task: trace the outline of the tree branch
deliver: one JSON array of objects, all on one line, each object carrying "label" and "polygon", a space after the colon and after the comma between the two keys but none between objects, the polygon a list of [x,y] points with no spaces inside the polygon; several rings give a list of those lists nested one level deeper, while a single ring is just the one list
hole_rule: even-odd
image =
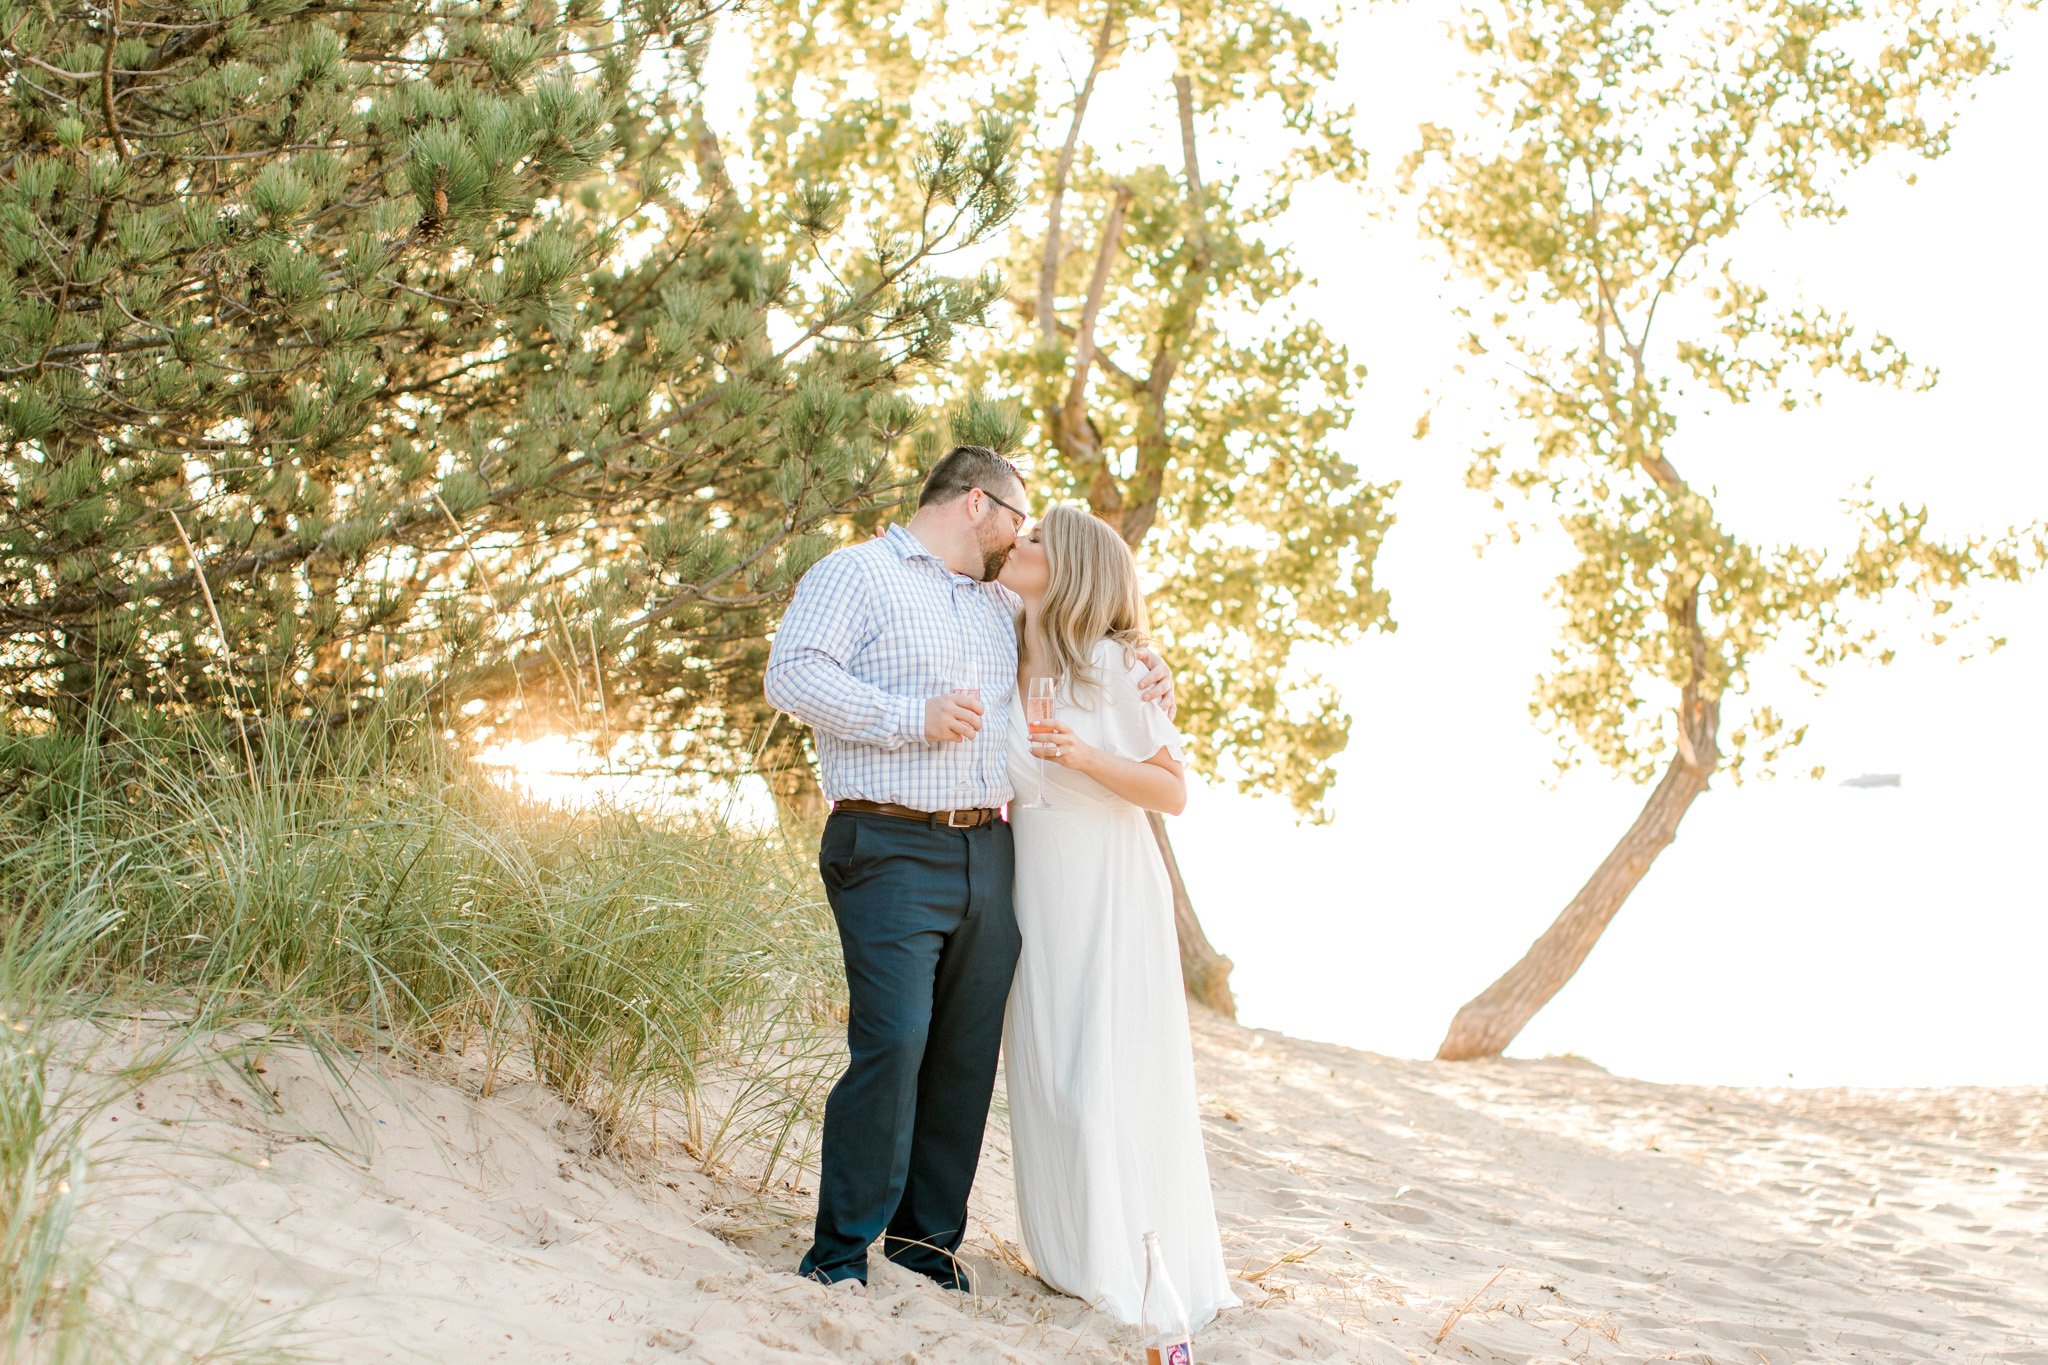
[{"label": "tree branch", "polygon": [[115,50],[118,43],[121,18],[121,0],[111,0],[107,35],[100,74],[102,103],[109,134],[119,157],[125,162],[130,158],[129,149],[123,137],[115,109],[113,74]]},{"label": "tree branch", "polygon": [[1038,289],[1038,316],[1042,339],[1049,348],[1056,341],[1056,281],[1061,258],[1064,193],[1078,146],[1082,125],[1097,78],[1111,51],[1116,8],[1113,3],[1107,6],[1092,54],[1091,63],[1075,103],[1067,136],[1056,165],[1048,197],[1048,222],[1042,256]]},{"label": "tree branch", "polygon": [[1172,78],[1183,154],[1185,234],[1190,249],[1171,305],[1165,311],[1144,388],[1144,415],[1138,429],[1137,458],[1134,475],[1119,508],[1120,532],[1134,548],[1153,526],[1173,450],[1166,436],[1166,409],[1171,386],[1189,350],[1198,326],[1201,307],[1213,278],[1214,260],[1206,216],[1206,198],[1197,147],[1191,79],[1183,72]]},{"label": "tree branch", "polygon": [[1124,183],[1115,185],[1115,198],[1103,226],[1096,260],[1081,318],[1077,326],[1072,376],[1061,412],[1061,422],[1071,433],[1080,430],[1087,421],[1086,399],[1095,343],[1094,335],[1108,281],[1134,194],[1132,187]]},{"label": "tree branch", "polygon": [[[1143,396],[1146,391],[1145,383],[1124,369],[1105,352],[1096,346],[1091,352],[1094,365],[1129,388],[1133,396]],[[1025,319],[1034,323],[1038,323],[1037,306],[1033,299],[1012,293],[1008,300]],[[1078,334],[1074,324],[1061,320],[1055,320],[1058,333],[1070,339]]]},{"label": "tree branch", "polygon": [[1210,264],[1211,249],[1206,221],[1206,196],[1199,165],[1195,135],[1193,106],[1190,77],[1177,73],[1173,79],[1183,152],[1186,200],[1190,219],[1190,235],[1196,246],[1197,269],[1206,272]]},{"label": "tree branch", "polygon": [[731,201],[737,197],[726,168],[719,141],[704,114],[702,101],[700,97],[690,105],[689,132],[692,155],[702,181],[715,197]]}]

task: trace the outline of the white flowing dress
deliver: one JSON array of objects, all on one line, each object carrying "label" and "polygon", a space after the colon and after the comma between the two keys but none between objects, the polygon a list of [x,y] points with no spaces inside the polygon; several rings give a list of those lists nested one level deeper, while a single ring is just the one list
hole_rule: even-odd
[{"label": "white flowing dress", "polygon": [[[1144,1281],[1143,1233],[1158,1231],[1169,1272],[1196,1328],[1237,1304],[1223,1263],[1197,1109],[1190,1034],[1169,885],[1145,812],[1086,777],[1032,756],[1021,701],[1013,701],[1009,764],[1017,799],[1010,807],[1016,853],[1015,908],[1023,943],[1005,1022],[1004,1049],[1021,1233],[1036,1272],[1048,1283],[1129,1322],[1138,1322]],[[1143,670],[1128,663],[1121,645],[1105,639],[1093,654],[1101,689],[1059,699],[1058,715],[1084,742],[1126,758],[1143,761],[1164,749],[1181,758],[1182,738],[1159,709],[1138,696]],[[1020,804],[1042,793],[1045,810]]]}]

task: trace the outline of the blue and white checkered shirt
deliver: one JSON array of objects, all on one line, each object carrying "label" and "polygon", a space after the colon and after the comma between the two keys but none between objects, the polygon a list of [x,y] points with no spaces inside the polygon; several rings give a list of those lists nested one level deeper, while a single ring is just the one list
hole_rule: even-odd
[{"label": "blue and white checkered shirt", "polygon": [[[1018,660],[1014,620],[1020,600],[1002,585],[955,574],[909,531],[894,525],[881,537],[834,552],[805,573],[774,637],[764,683],[769,703],[814,727],[826,799],[886,801],[927,811],[995,807],[1011,799],[1007,741]],[[933,744],[924,739],[926,699],[952,689],[948,683],[980,686],[985,713],[980,733],[969,741]]]}]

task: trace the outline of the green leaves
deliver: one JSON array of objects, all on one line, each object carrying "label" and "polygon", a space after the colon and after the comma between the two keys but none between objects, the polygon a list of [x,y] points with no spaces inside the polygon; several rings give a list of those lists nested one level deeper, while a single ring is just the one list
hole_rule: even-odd
[{"label": "green leaves", "polygon": [[[1713,767],[1722,699],[1746,689],[1752,662],[1782,640],[1797,645],[1818,668],[1878,644],[1852,624],[1848,604],[1895,591],[1942,594],[1976,577],[2013,577],[2039,566],[2037,529],[2012,530],[1984,547],[1940,543],[1919,518],[1864,509],[1864,544],[1846,557],[1796,545],[1752,546],[1721,525],[1705,492],[1715,475],[1674,462],[1680,414],[1711,393],[1733,402],[1813,403],[1844,380],[1924,389],[1934,380],[1891,339],[1816,303],[1776,297],[1742,271],[1739,228],[1753,217],[1833,219],[1845,177],[1886,153],[1940,156],[1968,83],[1994,67],[1992,41],[2004,9],[1996,4],[1937,10],[1903,3],[1805,5],[1788,0],[1688,9],[1624,0],[1476,9],[1466,32],[1479,68],[1477,98],[1499,116],[1462,135],[1427,127],[1406,174],[1421,194],[1423,224],[1474,290],[1472,352],[1494,361],[1503,418],[1472,459],[1473,486],[1543,497],[1556,505],[1579,556],[1553,590],[1564,623],[1555,669],[1539,681],[1533,711],[1563,739],[1565,764],[1588,758],[1643,779],[1669,758]],[[1731,735],[1737,765],[1747,744],[1778,755],[1801,734],[1770,713]]]},{"label": "green leaves", "polygon": [[1821,401],[1820,377],[1833,373],[1861,382],[1885,383],[1900,388],[1925,389],[1933,387],[1937,374],[1914,365],[1891,336],[1861,330],[1832,310],[1812,305],[1772,306],[1767,290],[1739,281],[1725,265],[1720,283],[1702,286],[1701,294],[1715,305],[1721,324],[1719,339],[1710,345],[1683,339],[1676,343],[1677,358],[1700,381],[1733,401],[1745,402],[1771,394],[1785,410]]},{"label": "green leaves", "polygon": [[[922,428],[912,440],[920,462],[960,439],[1018,454],[1032,474],[1034,498],[1082,498],[1134,543],[1149,574],[1172,578],[1173,592],[1154,595],[1155,629],[1188,680],[1184,717],[1202,765],[1315,808],[1347,729],[1326,688],[1294,663],[1299,644],[1348,639],[1388,621],[1388,600],[1370,581],[1389,496],[1333,450],[1357,376],[1342,348],[1288,304],[1301,280],[1274,228],[1293,188],[1308,177],[1357,178],[1364,166],[1333,83],[1335,52],[1313,7],[1237,0],[1172,9],[1050,10],[1006,3],[966,16],[893,0],[834,6],[778,0],[753,11],[748,34],[763,83],[751,122],[722,144],[725,159],[754,173],[766,187],[750,210],[758,231],[796,237],[825,222],[873,223],[873,250],[830,271],[841,301],[864,299],[957,210],[962,234],[1001,247],[995,270],[903,288],[856,324],[856,336],[902,336],[905,359],[927,365],[958,348],[968,359],[933,388],[956,408],[947,433]],[[1226,138],[1257,143],[1270,172],[1220,176]],[[1169,146],[1155,153],[1137,127],[1162,129]],[[922,121],[931,137],[919,150],[901,134]],[[1091,360],[1077,360],[1085,325]]]}]

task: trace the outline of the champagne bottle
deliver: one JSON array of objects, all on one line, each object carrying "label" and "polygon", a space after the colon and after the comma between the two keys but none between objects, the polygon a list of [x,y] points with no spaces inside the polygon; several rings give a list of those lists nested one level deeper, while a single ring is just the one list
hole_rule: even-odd
[{"label": "champagne bottle", "polygon": [[1149,1231],[1142,1237],[1147,1263],[1141,1309],[1141,1328],[1146,1348],[1146,1365],[1192,1365],[1192,1340],[1185,1308],[1168,1275],[1158,1233]]}]

